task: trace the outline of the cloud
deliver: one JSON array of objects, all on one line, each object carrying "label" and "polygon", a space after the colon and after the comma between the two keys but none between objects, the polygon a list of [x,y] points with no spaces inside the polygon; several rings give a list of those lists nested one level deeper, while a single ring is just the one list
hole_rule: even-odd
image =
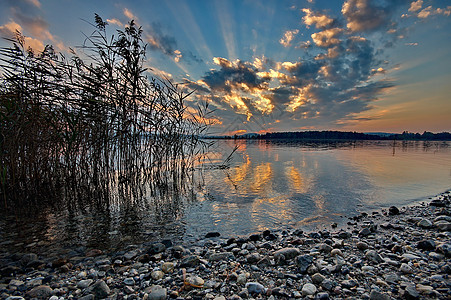
[{"label": "cloud", "polygon": [[339,28],[331,28],[317,33],[313,33],[311,36],[313,41],[317,46],[322,47],[329,47],[336,44],[340,43],[340,39],[338,37],[343,31],[343,29]]},{"label": "cloud", "polygon": [[291,41],[294,39],[295,35],[299,33],[299,30],[297,29],[295,30],[290,30],[285,32],[283,37],[279,40],[279,43],[283,45],[284,47],[288,47],[291,46]]},{"label": "cloud", "polygon": [[418,1],[413,1],[411,4],[409,9],[407,10],[410,12],[414,12],[418,11],[422,8],[423,2],[423,0],[416,0]]},{"label": "cloud", "polygon": [[[390,24],[391,16],[398,2],[399,1],[393,1],[379,2],[368,0],[346,0],[342,7],[342,13],[347,22],[347,27],[351,32],[364,31],[371,31],[386,27]],[[385,4],[385,7],[380,5]]]},{"label": "cloud", "polygon": [[417,17],[420,18],[426,18],[430,16],[433,12],[432,11],[432,6],[429,6],[425,8],[418,13]]},{"label": "cloud", "polygon": [[406,43],[403,45],[410,46],[418,46],[418,43],[416,42],[412,42],[410,43]]},{"label": "cloud", "polygon": [[[0,26],[0,36],[6,38],[13,39],[16,37],[16,33],[17,31],[21,32],[23,31],[22,27],[18,24],[12,21],[10,22]],[[31,37],[25,36],[24,35],[25,48],[30,48],[38,52],[43,51],[45,46],[44,46],[43,42],[37,39]]]},{"label": "cloud", "polygon": [[107,19],[107,21],[106,19],[107,23],[115,25],[119,27],[123,27],[125,25],[122,22],[117,19],[113,18],[111,19]]},{"label": "cloud", "polygon": [[128,8],[124,8],[123,11],[124,16],[128,18],[129,20],[133,20],[138,21],[138,17],[129,10]]},{"label": "cloud", "polygon": [[314,24],[317,29],[324,28],[331,26],[334,22],[334,20],[326,15],[318,13],[314,13],[311,9],[307,8],[302,9],[302,10],[306,15],[303,17],[303,21],[307,26],[308,27]]}]

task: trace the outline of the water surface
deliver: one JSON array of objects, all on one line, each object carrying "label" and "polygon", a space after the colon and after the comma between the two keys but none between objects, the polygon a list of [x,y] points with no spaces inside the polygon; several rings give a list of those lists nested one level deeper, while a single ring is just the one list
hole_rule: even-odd
[{"label": "water surface", "polygon": [[[31,212],[22,207],[15,208],[13,214],[1,213],[0,226],[0,247],[23,251],[57,251],[61,248],[72,248],[78,246],[116,249],[132,243],[142,243],[168,238],[176,240],[194,240],[211,231],[218,231],[224,236],[243,235],[266,229],[297,227],[308,229],[328,227],[333,223],[344,224],[349,216],[395,205],[399,207],[421,201],[451,188],[451,151],[450,142],[414,142],[368,141],[331,143],[304,143],[277,141],[245,140],[219,140],[209,154],[208,164],[193,191],[172,195],[170,203],[166,205],[163,200],[148,198],[132,203],[123,203],[107,206],[88,205],[82,210],[67,210],[65,206],[41,207]],[[217,168],[233,150],[235,146],[239,147],[232,158],[229,168]]]}]

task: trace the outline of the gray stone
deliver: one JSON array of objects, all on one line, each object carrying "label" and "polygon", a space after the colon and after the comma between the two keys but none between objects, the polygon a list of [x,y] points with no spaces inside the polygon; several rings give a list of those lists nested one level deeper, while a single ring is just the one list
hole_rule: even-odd
[{"label": "gray stone", "polygon": [[296,265],[298,266],[300,273],[306,273],[307,270],[313,262],[313,257],[309,255],[303,255],[301,256],[297,256],[296,259]]},{"label": "gray stone", "polygon": [[135,280],[132,278],[125,278],[127,279],[123,279],[125,280],[123,281],[125,285],[131,286],[135,285]]},{"label": "gray stone", "polygon": [[369,296],[370,298],[370,300],[390,300],[390,296],[388,294],[384,293],[374,290],[372,290]]},{"label": "gray stone", "polygon": [[44,285],[40,285],[35,287],[29,291],[27,292],[27,296],[31,298],[46,299],[48,299],[52,294],[53,289],[48,286]]},{"label": "gray stone", "polygon": [[278,256],[282,255],[286,258],[285,259],[289,260],[294,258],[301,254],[300,250],[296,248],[290,247],[288,248],[284,248],[274,252],[274,256],[276,260],[278,257]]},{"label": "gray stone", "polygon": [[266,288],[261,284],[257,282],[247,282],[245,286],[247,290],[250,294],[263,294],[266,292]]},{"label": "gray stone", "polygon": [[152,279],[157,280],[159,280],[163,278],[164,277],[164,273],[162,271],[158,270],[154,271],[152,271],[151,274]]},{"label": "gray stone", "polygon": [[92,294],[88,294],[88,295],[78,298],[78,300],[94,300],[95,298],[96,297]]},{"label": "gray stone", "polygon": [[359,233],[359,236],[364,237],[365,237],[371,234],[371,230],[368,228],[367,227],[363,228]]},{"label": "gray stone", "polygon": [[124,258],[127,260],[131,260],[139,255],[141,253],[137,250],[132,250],[130,251],[129,251],[124,254]]},{"label": "gray stone", "polygon": [[368,249],[369,247],[367,243],[363,242],[362,243],[361,241],[357,243],[356,246],[358,249],[363,251]]},{"label": "gray stone", "polygon": [[439,221],[438,221],[434,223],[437,228],[441,231],[451,231],[451,223],[447,221],[443,220]]},{"label": "gray stone", "polygon": [[407,264],[406,263],[402,263],[399,269],[399,271],[405,274],[413,274],[414,272],[412,268]]},{"label": "gray stone", "polygon": [[93,280],[91,279],[85,279],[87,280],[82,280],[77,283],[77,287],[81,289],[85,289],[86,288],[92,283],[93,283]]},{"label": "gray stone", "polygon": [[186,257],[182,259],[182,260],[180,263],[180,267],[185,268],[192,268],[197,266],[200,264],[200,260],[199,256],[195,255],[190,255]]},{"label": "gray stone", "polygon": [[387,283],[396,284],[399,280],[399,276],[397,274],[391,273],[386,275],[385,274],[384,278]]},{"label": "gray stone", "polygon": [[135,292],[133,288],[130,286],[126,285],[124,288],[124,292],[127,294],[131,294]]},{"label": "gray stone", "polygon": [[234,256],[232,252],[221,252],[217,253],[212,253],[209,257],[208,259],[211,261],[226,261],[230,259],[234,259]]},{"label": "gray stone", "polygon": [[306,283],[302,288],[302,290],[301,291],[303,296],[305,296],[314,295],[317,291],[317,289],[315,285],[310,283]]},{"label": "gray stone", "polygon": [[326,253],[330,253],[333,248],[329,245],[325,243],[322,243],[318,245],[318,249],[322,252]]},{"label": "gray stone", "polygon": [[349,279],[351,280],[344,280],[341,282],[341,286],[344,288],[348,288],[346,289],[352,288],[358,286],[357,280],[356,282],[354,279]]},{"label": "gray stone", "polygon": [[10,296],[5,299],[7,300],[24,300],[26,299],[20,296]]},{"label": "gray stone", "polygon": [[152,286],[151,289],[150,293],[148,295],[148,300],[165,300],[167,297],[167,289],[157,285],[156,286]]},{"label": "gray stone", "polygon": [[320,300],[326,300],[330,299],[329,294],[326,292],[322,292],[317,294],[315,299]]},{"label": "gray stone", "polygon": [[311,276],[311,278],[313,283],[315,284],[319,284],[325,280],[326,279],[323,275],[319,273],[316,273]]},{"label": "gray stone", "polygon": [[429,228],[433,227],[433,223],[429,220],[424,218],[420,220],[417,224],[417,226],[424,228]]},{"label": "gray stone", "polygon": [[97,298],[101,298],[99,299],[106,298],[110,293],[110,289],[106,283],[102,280],[99,280],[96,282],[87,289],[88,291],[88,293],[92,293]]},{"label": "gray stone", "polygon": [[411,285],[410,285],[406,287],[403,295],[405,300],[413,300],[420,299],[420,296],[415,287]]},{"label": "gray stone", "polygon": [[365,253],[365,257],[369,260],[375,263],[381,263],[383,260],[381,256],[374,250],[369,250]]},{"label": "gray stone", "polygon": [[261,258],[260,254],[256,252],[252,253],[246,256],[246,261],[250,264],[254,264],[258,262]]},{"label": "gray stone", "polygon": [[321,285],[321,287],[329,291],[331,291],[335,285],[334,282],[329,279],[326,279],[322,281],[320,285]]}]

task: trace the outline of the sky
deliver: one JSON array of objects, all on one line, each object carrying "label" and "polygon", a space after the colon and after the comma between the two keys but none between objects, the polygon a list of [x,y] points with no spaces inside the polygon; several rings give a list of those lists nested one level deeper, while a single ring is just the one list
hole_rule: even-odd
[{"label": "sky", "polygon": [[185,90],[194,92],[187,100],[187,105],[209,102],[214,123],[209,132],[213,135],[313,130],[337,130],[367,132],[434,132],[451,131],[451,1],[417,0],[333,0],[216,0],[136,0],[132,1],[82,0],[0,0],[0,37],[11,37],[17,29],[25,35],[27,45],[38,51],[48,44],[52,44],[57,51],[63,52],[83,44],[84,35],[92,32],[95,12],[108,22],[107,30],[111,36],[133,19],[142,28],[144,41],[148,44],[146,62],[151,76],[168,78]]}]

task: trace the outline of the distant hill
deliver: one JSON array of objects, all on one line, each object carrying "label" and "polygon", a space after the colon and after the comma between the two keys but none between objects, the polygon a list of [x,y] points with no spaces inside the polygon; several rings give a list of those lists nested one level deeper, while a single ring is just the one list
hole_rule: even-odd
[{"label": "distant hill", "polygon": [[208,138],[237,139],[261,139],[265,140],[278,139],[301,140],[426,140],[447,141],[451,141],[451,133],[447,132],[437,133],[428,132],[426,131],[421,134],[408,132],[406,131],[401,134],[385,133],[382,132],[378,133],[373,132],[367,133],[336,131],[302,131],[300,132],[274,132],[262,134],[252,133],[241,135],[214,137],[205,137]]}]

